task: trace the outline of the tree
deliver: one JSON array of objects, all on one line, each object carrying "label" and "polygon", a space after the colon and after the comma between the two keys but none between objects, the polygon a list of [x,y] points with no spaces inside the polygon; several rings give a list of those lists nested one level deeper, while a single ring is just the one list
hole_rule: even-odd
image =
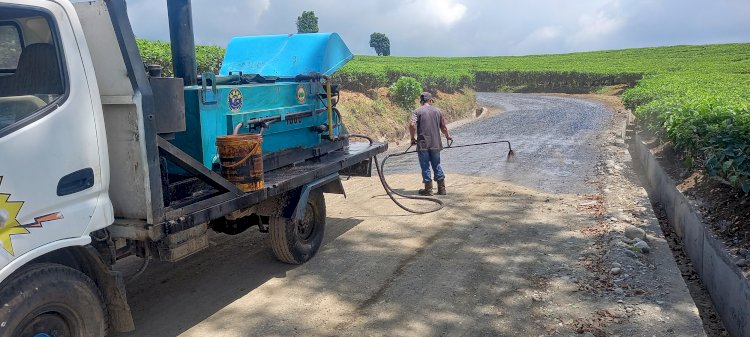
[{"label": "tree", "polygon": [[303,11],[302,15],[298,17],[296,22],[297,28],[298,33],[315,33],[319,32],[318,22],[318,18],[313,11]]},{"label": "tree", "polygon": [[370,47],[374,48],[378,56],[390,56],[390,42],[388,38],[385,34],[376,32],[371,34],[370,39],[370,44],[369,42]]}]

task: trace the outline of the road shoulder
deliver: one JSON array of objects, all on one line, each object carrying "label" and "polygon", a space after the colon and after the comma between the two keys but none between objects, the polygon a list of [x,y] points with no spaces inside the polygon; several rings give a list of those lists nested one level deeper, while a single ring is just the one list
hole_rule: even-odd
[{"label": "road shoulder", "polygon": [[591,198],[597,203],[594,209],[583,207],[587,210],[596,212],[598,217],[597,227],[590,230],[589,234],[595,237],[596,245],[583,251],[579,260],[598,275],[599,279],[593,281],[593,291],[601,291],[601,295],[612,301],[605,316],[623,317],[623,324],[610,326],[607,332],[611,334],[633,335],[684,336],[705,336],[699,312],[677,265],[669,245],[662,231],[647,194],[638,176],[635,164],[628,150],[624,132],[629,115],[618,97],[601,95],[574,95],[579,98],[600,102],[614,113],[610,132],[600,134],[601,156],[597,170],[599,193]]}]

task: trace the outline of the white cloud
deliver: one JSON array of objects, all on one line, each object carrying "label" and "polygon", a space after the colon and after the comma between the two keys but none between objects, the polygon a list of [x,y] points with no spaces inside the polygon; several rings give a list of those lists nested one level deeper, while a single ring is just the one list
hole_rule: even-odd
[{"label": "white cloud", "polygon": [[431,10],[437,19],[443,24],[447,26],[451,26],[464,18],[467,10],[467,6],[461,3],[457,3],[451,0],[434,0],[432,1],[426,1],[428,6],[430,6]]},{"label": "white cloud", "polygon": [[578,30],[570,37],[570,42],[574,45],[579,45],[589,43],[596,43],[605,38],[619,31],[625,24],[628,18],[626,14],[621,10],[619,1],[612,1],[603,7],[596,10],[592,13],[581,15],[578,19]]},{"label": "white cloud", "polygon": [[453,26],[462,21],[466,15],[468,7],[464,4],[455,0],[413,0],[400,5],[385,13],[379,18],[384,22],[392,22],[396,23],[400,26],[415,29],[426,28],[449,29]]},{"label": "white cloud", "polygon": [[257,28],[261,19],[271,8],[271,0],[245,0],[227,3],[219,5],[211,1],[194,0],[192,3],[193,8],[194,28],[196,36],[196,41],[200,43],[211,43],[212,38],[211,33],[223,41],[235,36],[242,35],[248,35]]},{"label": "white cloud", "polygon": [[524,54],[543,53],[553,45],[559,43],[561,40],[562,33],[560,27],[550,26],[544,26],[536,29],[526,36],[519,42],[512,45],[510,51],[514,54]]},{"label": "white cloud", "polygon": [[265,11],[269,9],[271,4],[270,0],[257,0],[252,2],[258,3],[261,11]]},{"label": "white cloud", "polygon": [[539,28],[530,34],[529,38],[533,40],[545,40],[554,39],[560,36],[559,30],[554,27],[547,26]]}]

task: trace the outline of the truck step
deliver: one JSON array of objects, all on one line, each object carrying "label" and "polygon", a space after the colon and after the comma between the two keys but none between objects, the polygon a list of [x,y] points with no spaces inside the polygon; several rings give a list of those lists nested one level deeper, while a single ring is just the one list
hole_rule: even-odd
[{"label": "truck step", "polygon": [[157,242],[157,248],[159,259],[163,261],[171,262],[175,262],[204,249],[208,248],[209,244],[208,239],[208,224],[203,224],[175,233],[169,234],[163,239]]}]

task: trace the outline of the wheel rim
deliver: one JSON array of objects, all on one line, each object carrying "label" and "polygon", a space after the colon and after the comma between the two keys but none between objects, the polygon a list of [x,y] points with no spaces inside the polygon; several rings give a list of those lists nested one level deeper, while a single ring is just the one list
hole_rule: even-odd
[{"label": "wheel rim", "polygon": [[315,220],[316,211],[312,203],[308,203],[306,209],[303,220],[297,224],[297,234],[299,238],[303,243],[307,243],[313,236],[316,227]]},{"label": "wheel rim", "polygon": [[19,325],[20,328],[18,336],[49,337],[69,337],[74,336],[74,328],[72,328],[72,313],[67,310],[64,309],[60,310],[55,310],[45,311],[39,314]]}]

